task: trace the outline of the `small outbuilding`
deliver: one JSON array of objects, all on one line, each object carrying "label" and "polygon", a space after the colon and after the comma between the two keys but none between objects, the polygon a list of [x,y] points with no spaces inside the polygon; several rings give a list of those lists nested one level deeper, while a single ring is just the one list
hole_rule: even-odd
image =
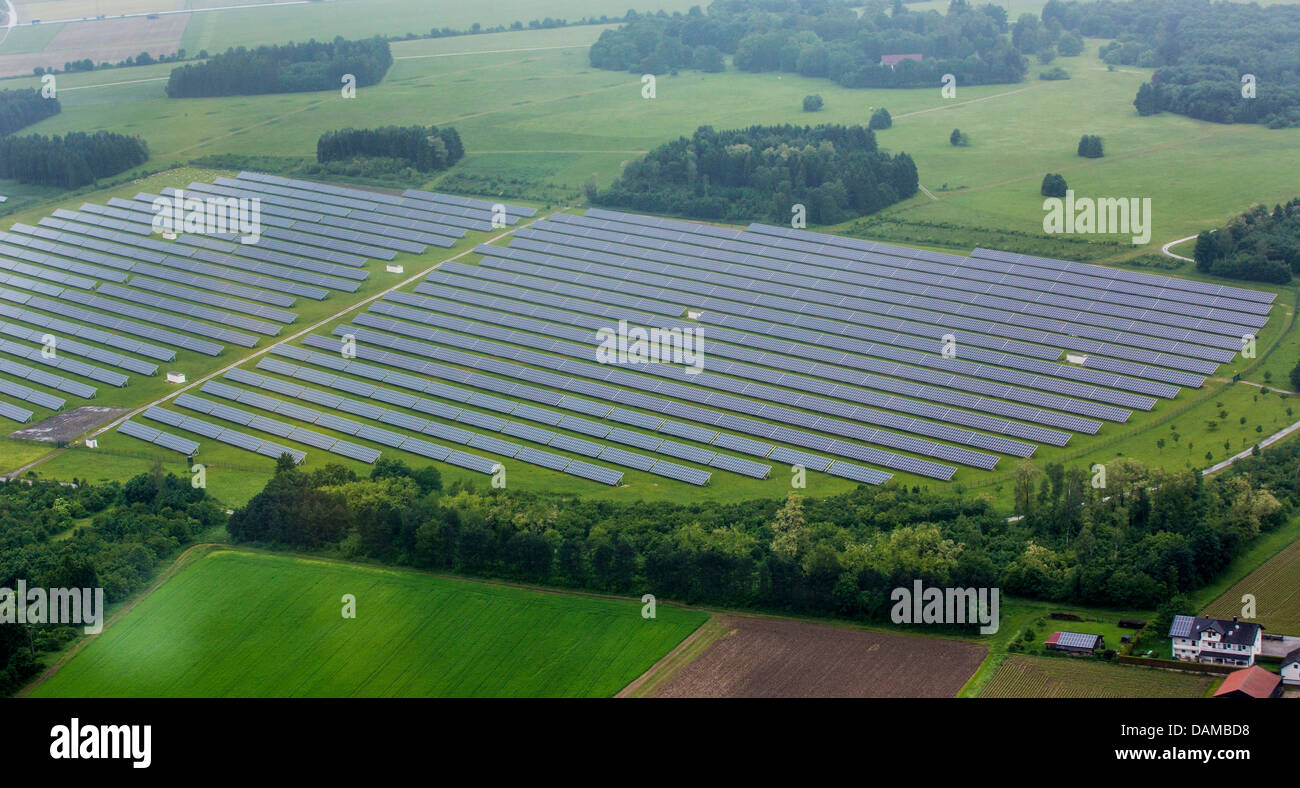
[{"label": "small outbuilding", "polygon": [[1069,632],[1054,632],[1045,642],[1047,649],[1076,654],[1092,654],[1099,649],[1105,648],[1104,638],[1100,635]]},{"label": "small outbuilding", "polygon": [[1284,657],[1281,664],[1281,675],[1283,683],[1290,685],[1300,685],[1300,648],[1297,648]]},{"label": "small outbuilding", "polygon": [[1280,697],[1282,693],[1282,677],[1256,665],[1230,673],[1215,693],[1213,697],[1234,697],[1267,698]]}]

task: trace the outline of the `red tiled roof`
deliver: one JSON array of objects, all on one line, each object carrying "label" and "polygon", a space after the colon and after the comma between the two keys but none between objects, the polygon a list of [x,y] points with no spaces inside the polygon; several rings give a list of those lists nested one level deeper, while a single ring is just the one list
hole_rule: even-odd
[{"label": "red tiled roof", "polygon": [[882,55],[881,60],[881,65],[893,66],[905,59],[919,61],[923,61],[923,55],[919,53],[911,53],[909,54],[890,54]]},{"label": "red tiled roof", "polygon": [[1252,697],[1261,698],[1271,697],[1281,682],[1280,676],[1262,668],[1257,666],[1236,671],[1229,675],[1215,693],[1216,697],[1238,692]]}]

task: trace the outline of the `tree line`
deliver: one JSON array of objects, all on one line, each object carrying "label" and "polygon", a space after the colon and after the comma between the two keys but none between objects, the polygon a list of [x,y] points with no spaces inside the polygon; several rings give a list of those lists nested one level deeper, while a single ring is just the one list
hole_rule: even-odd
[{"label": "tree line", "polygon": [[266,488],[228,520],[233,540],[312,550],[393,564],[605,592],[651,594],[680,601],[878,621],[887,620],[891,590],[917,581],[940,587],[1001,587],[1005,593],[1056,602],[1147,609],[1213,581],[1228,562],[1293,514],[1299,495],[1300,450],[1292,449],[1241,463],[1219,477],[1160,471],[1126,459],[1110,463],[1105,487],[1094,486],[1091,472],[1052,463],[1041,470],[1023,464],[1014,477],[1015,512],[1024,516],[1013,522],[984,496],[889,484],[816,500],[798,495],[732,503],[620,502],[477,488],[458,482],[445,490],[430,469],[414,471],[399,461],[382,460],[366,479],[339,465],[308,472],[284,462]]},{"label": "tree line", "polygon": [[181,98],[285,93],[342,89],[344,75],[353,75],[356,87],[365,87],[379,83],[393,63],[389,42],[381,37],[352,41],[337,37],[333,41],[297,43],[258,47],[254,49],[232,48],[203,62],[184,65],[172,70],[166,88],[168,97]]},{"label": "tree line", "polygon": [[1300,273],[1300,197],[1276,206],[1271,211],[1260,205],[1232,220],[1225,227],[1204,231],[1198,235],[1193,254],[1197,270],[1203,273],[1229,278],[1283,284],[1290,281],[1293,273]]},{"label": "tree line", "polygon": [[[1042,10],[1042,24],[1090,37],[1114,39],[1099,50],[1099,57],[1112,66],[1133,65],[1157,69],[1151,80],[1141,86],[1133,104],[1142,116],[1165,111],[1220,123],[1261,123],[1275,128],[1300,126],[1300,6],[1280,4],[1266,5],[1200,0],[1049,0]],[[1243,76],[1250,75],[1255,79],[1249,90],[1243,90]]]},{"label": "tree line", "polygon": [[57,98],[44,98],[38,89],[0,91],[0,137],[8,135],[61,112],[61,106]]},{"label": "tree line", "polygon": [[[157,566],[206,530],[225,521],[225,511],[187,480],[164,474],[158,466],[123,483],[61,485],[57,482],[16,480],[0,485],[0,588],[15,589],[19,578],[30,588],[103,588],[105,602],[120,602],[146,585]],[[54,651],[82,633],[82,628],[64,625],[0,624],[0,695],[11,695],[40,671],[42,654]]]},{"label": "tree line", "polygon": [[[965,0],[950,2],[946,13],[912,11],[899,1],[886,13],[883,2],[870,5],[861,15],[849,0],[821,0],[815,3],[792,0],[714,0],[705,14],[698,6],[683,14],[628,15],[628,24],[603,32],[588,54],[593,68],[660,74],[681,69],[724,70],[723,54],[731,55],[736,69],[753,72],[779,71],[826,78],[850,88],[938,87],[944,74],[951,74],[963,85],[1021,82],[1029,68],[1026,60],[1010,39],[1006,10],[991,3],[976,8]],[[882,64],[882,56],[892,54],[918,54],[922,60],[904,60],[893,66]]]},{"label": "tree line", "polygon": [[594,204],[640,211],[665,212],[706,219],[790,221],[794,205],[805,205],[807,221],[828,224],[868,214],[915,195],[919,187],[915,162],[905,153],[892,155],[878,150],[874,132],[860,126],[826,125],[807,127],[784,125],[719,131],[705,125],[688,138],[684,137],[661,146],[629,164],[608,189],[590,189],[588,195]]},{"label": "tree line", "polygon": [[139,137],[100,131],[95,133],[71,132],[61,137],[37,135],[0,138],[0,178],[17,179],[20,183],[72,188],[94,183],[97,179],[114,175],[141,165],[149,159],[147,144]]},{"label": "tree line", "polygon": [[427,127],[415,125],[403,127],[390,126],[373,129],[347,129],[325,132],[317,142],[317,163],[344,161],[360,158],[383,158],[403,161],[421,173],[447,169],[463,157],[464,149],[458,133],[451,127],[438,128],[434,126]]}]

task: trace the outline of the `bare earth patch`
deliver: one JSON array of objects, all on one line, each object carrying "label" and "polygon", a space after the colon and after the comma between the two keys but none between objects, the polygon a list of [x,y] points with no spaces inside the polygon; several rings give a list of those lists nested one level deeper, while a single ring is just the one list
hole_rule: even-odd
[{"label": "bare earth patch", "polygon": [[714,642],[699,657],[682,667],[658,689],[654,697],[953,697],[976,671],[988,650],[977,644],[933,638],[864,631],[795,621],[726,616],[722,619],[729,632]]},{"label": "bare earth patch", "polygon": [[56,414],[37,423],[11,433],[10,437],[58,444],[70,442],[86,432],[123,414],[130,412],[126,409],[97,406],[85,406]]},{"label": "bare earth patch", "polygon": [[36,67],[63,69],[65,63],[89,58],[97,65],[102,62],[115,63],[146,52],[155,57],[164,54],[170,55],[176,52],[190,16],[186,14],[160,16],[156,19],[141,17],[66,23],[40,53],[0,55],[0,76],[30,75]]}]

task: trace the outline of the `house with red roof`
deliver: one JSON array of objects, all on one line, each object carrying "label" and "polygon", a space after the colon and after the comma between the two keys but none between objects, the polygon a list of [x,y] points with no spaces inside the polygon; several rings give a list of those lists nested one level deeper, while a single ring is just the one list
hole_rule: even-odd
[{"label": "house with red roof", "polygon": [[1234,697],[1267,698],[1280,697],[1282,693],[1282,680],[1280,676],[1257,666],[1252,666],[1229,674],[1213,697]]},{"label": "house with red roof", "polygon": [[900,62],[904,60],[911,60],[919,62],[923,61],[923,55],[919,53],[909,53],[907,54],[886,54],[881,56],[880,65],[889,67],[892,69]]}]

